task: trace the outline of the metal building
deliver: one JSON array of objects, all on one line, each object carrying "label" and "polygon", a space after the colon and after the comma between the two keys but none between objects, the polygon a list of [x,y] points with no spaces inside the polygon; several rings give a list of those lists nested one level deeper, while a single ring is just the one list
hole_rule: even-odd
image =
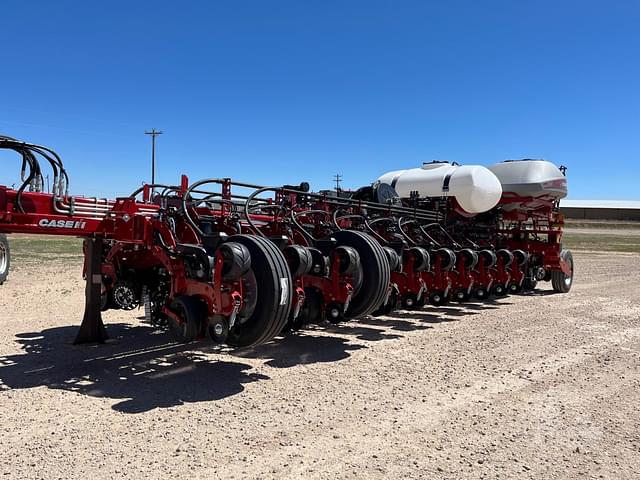
[{"label": "metal building", "polygon": [[562,199],[560,205],[561,211],[567,219],[584,220],[611,220],[634,221],[640,221],[640,201],[608,200],[570,200]]}]

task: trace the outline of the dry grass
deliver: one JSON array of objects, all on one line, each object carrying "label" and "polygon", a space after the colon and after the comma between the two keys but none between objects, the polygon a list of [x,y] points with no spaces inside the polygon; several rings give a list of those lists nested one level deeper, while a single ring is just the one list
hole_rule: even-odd
[{"label": "dry grass", "polygon": [[80,262],[83,256],[82,247],[82,239],[70,237],[35,235],[11,235],[9,238],[11,253],[12,264],[14,267],[30,263],[41,262],[52,262],[75,263]]},{"label": "dry grass", "polygon": [[600,234],[578,233],[567,230],[563,236],[563,243],[565,247],[574,250],[600,251],[640,253],[640,235],[625,235],[624,230],[620,230],[620,234]]}]

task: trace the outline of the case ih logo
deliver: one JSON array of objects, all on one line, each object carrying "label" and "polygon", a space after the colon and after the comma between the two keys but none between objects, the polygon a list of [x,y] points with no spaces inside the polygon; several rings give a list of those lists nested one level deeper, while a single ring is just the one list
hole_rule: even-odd
[{"label": "case ih logo", "polygon": [[40,220],[38,224],[41,227],[59,228],[70,229],[84,229],[87,222],[79,221],[67,221],[63,220],[47,219],[46,218]]}]

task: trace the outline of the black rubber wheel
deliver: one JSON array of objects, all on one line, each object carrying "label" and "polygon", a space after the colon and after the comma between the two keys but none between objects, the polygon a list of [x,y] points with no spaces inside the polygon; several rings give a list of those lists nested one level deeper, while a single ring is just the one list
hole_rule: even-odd
[{"label": "black rubber wheel", "polygon": [[356,270],[360,268],[360,258],[357,250],[351,246],[339,245],[332,252],[332,257],[337,256],[339,260],[339,271],[340,275],[352,275]]},{"label": "black rubber wheel", "polygon": [[474,290],[473,294],[474,298],[481,301],[485,300],[489,297],[489,293],[486,288],[482,287],[479,287]]},{"label": "black rubber wheel", "polygon": [[367,315],[377,310],[386,299],[387,289],[390,283],[390,271],[389,262],[383,248],[370,236],[361,232],[345,230],[341,230],[330,235],[337,240],[337,244],[353,247],[358,252],[362,271],[361,284],[359,288],[355,293],[345,314],[345,318],[353,318]]},{"label": "black rubber wheel", "polygon": [[325,316],[326,320],[333,324],[337,324],[342,322],[346,320],[343,310],[343,305],[335,302],[330,302],[332,303],[327,304],[325,308]]},{"label": "black rubber wheel", "polygon": [[244,245],[250,253],[251,259],[251,267],[242,279],[246,286],[251,286],[247,290],[253,297],[249,303],[253,308],[239,312],[234,324],[230,329],[227,336],[227,344],[236,347],[246,347],[265,343],[281,332],[287,321],[291,309],[293,284],[289,268],[284,256],[274,243],[265,238],[253,235],[233,235],[229,240]]},{"label": "black rubber wheel", "polygon": [[229,329],[227,320],[220,315],[216,315],[210,321],[208,327],[208,331],[211,338],[215,343],[222,344],[226,343],[227,338]]},{"label": "black rubber wheel", "polygon": [[247,248],[242,244],[235,242],[226,242],[220,246],[218,250],[223,258],[222,278],[225,280],[235,280],[239,278],[247,272],[251,266],[251,257]]},{"label": "black rubber wheel", "polygon": [[417,272],[427,271],[430,269],[431,263],[429,252],[425,249],[421,247],[413,247],[405,251],[405,255],[412,256],[414,260],[414,271]]},{"label": "black rubber wheel", "polygon": [[291,330],[296,331],[303,327],[305,324],[314,323],[320,323],[322,320],[322,309],[324,298],[321,291],[315,288],[305,288],[305,300],[297,318],[289,324],[287,325]]},{"label": "black rubber wheel", "polygon": [[523,250],[517,249],[512,252],[519,266],[524,267],[527,263],[529,259],[529,254]]},{"label": "black rubber wheel", "polygon": [[169,316],[168,323],[169,329],[177,341],[181,343],[187,343],[193,341],[199,333],[203,322],[206,316],[206,311],[203,303],[195,297],[186,295],[182,295],[175,298],[171,305],[171,309],[182,321],[178,322]]},{"label": "black rubber wheel", "polygon": [[497,256],[496,254],[493,250],[485,249],[478,252],[479,257],[480,257],[484,259],[484,267],[486,268],[490,268],[494,266],[497,262]]},{"label": "black rubber wheel", "polygon": [[525,277],[522,284],[522,289],[520,290],[528,291],[532,291],[536,288],[538,281],[534,278],[528,276],[526,277]]},{"label": "black rubber wheel", "polygon": [[403,296],[401,300],[401,305],[403,309],[409,310],[413,310],[421,308],[425,305],[424,294],[419,301],[415,294],[408,294]]},{"label": "black rubber wheel", "polygon": [[471,249],[467,248],[455,252],[458,257],[461,256],[464,260],[464,267],[469,270],[474,268],[478,262],[478,253]]},{"label": "black rubber wheel", "polygon": [[[508,289],[509,293],[512,294],[517,294],[521,292],[522,290],[522,284],[510,283]],[[524,284],[524,279],[523,282]]]},{"label": "black rubber wheel", "polygon": [[398,293],[395,287],[391,293],[389,297],[387,302],[382,305],[375,311],[371,315],[376,317],[383,315],[388,315],[394,311],[398,308]]},{"label": "black rubber wheel", "polygon": [[110,293],[110,299],[117,308],[124,310],[132,310],[136,308],[140,305],[140,291],[138,286],[131,280],[117,280],[115,283]]},{"label": "black rubber wheel", "polygon": [[453,300],[459,303],[461,303],[469,301],[471,294],[469,293],[465,290],[459,290],[455,292],[454,292],[452,296]]},{"label": "black rubber wheel", "polygon": [[455,253],[451,249],[445,248],[440,248],[432,251],[432,257],[441,258],[441,264],[440,268],[446,271],[450,270],[455,267],[457,258]]},{"label": "black rubber wheel", "polygon": [[508,289],[502,284],[496,284],[492,286],[491,292],[494,296],[499,297],[503,297],[507,295],[508,293]]},{"label": "black rubber wheel", "polygon": [[560,256],[563,260],[569,264],[571,273],[569,277],[562,270],[551,270],[551,278],[553,290],[558,293],[566,293],[570,291],[573,282],[574,268],[574,263],[571,251],[567,250],[562,250]]},{"label": "black rubber wheel", "polygon": [[0,285],[4,283],[7,279],[9,271],[10,265],[10,250],[8,241],[6,236],[0,233]]},{"label": "black rubber wheel", "polygon": [[400,257],[396,251],[390,247],[386,246],[383,249],[388,259],[391,272],[392,271],[399,271],[401,266],[401,262]]},{"label": "black rubber wheel", "polygon": [[305,275],[311,270],[313,263],[312,255],[309,249],[303,246],[297,245],[290,245],[284,249],[283,253],[290,269],[292,277],[296,278]]},{"label": "black rubber wheel", "polygon": [[429,303],[432,305],[437,306],[441,306],[447,303],[447,299],[442,291],[434,291],[430,293],[429,298]]},{"label": "black rubber wheel", "polygon": [[514,259],[514,254],[509,250],[505,249],[501,249],[496,252],[497,257],[501,258],[504,264],[507,268],[510,268]]}]

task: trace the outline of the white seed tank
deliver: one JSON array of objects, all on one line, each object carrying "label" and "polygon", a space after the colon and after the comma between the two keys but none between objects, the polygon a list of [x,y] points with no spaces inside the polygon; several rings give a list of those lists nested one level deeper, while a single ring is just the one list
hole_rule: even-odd
[{"label": "white seed tank", "polygon": [[490,170],[483,166],[453,165],[446,162],[424,163],[421,168],[416,168],[389,172],[379,177],[378,181],[393,186],[401,198],[409,198],[412,191],[417,191],[421,197],[454,197],[462,209],[467,213],[474,214],[485,212],[496,206],[502,196],[502,189],[500,181]]},{"label": "white seed tank", "polygon": [[[489,168],[501,182],[504,195],[503,202],[503,208],[507,209],[519,208],[525,203],[528,208],[534,208],[547,202],[567,197],[567,181],[565,176],[557,166],[550,162],[543,160],[535,160],[525,159],[523,160],[510,160],[493,165]],[[520,197],[511,204],[506,201],[515,196]]]}]

